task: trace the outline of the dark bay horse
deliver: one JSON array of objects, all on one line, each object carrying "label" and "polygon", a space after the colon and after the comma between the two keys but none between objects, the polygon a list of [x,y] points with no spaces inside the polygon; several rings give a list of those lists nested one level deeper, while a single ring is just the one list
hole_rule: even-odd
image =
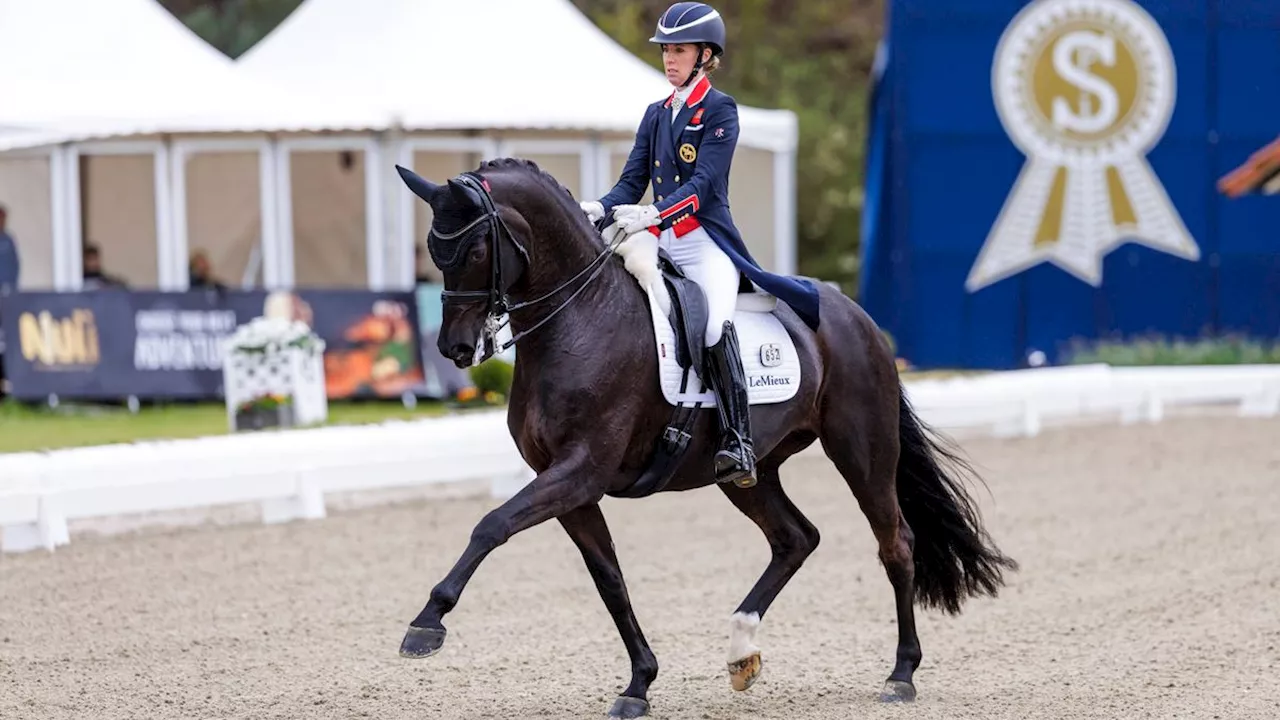
[{"label": "dark bay horse", "polygon": [[[599,501],[629,487],[646,468],[672,412],[660,389],[652,315],[646,292],[586,218],[568,190],[530,161],[500,158],[438,186],[400,167],[406,185],[434,210],[427,248],[444,275],[444,311],[437,349],[462,368],[492,353],[493,317],[507,313],[518,347],[507,424],[521,454],[538,475],[525,488],[477,522],[467,547],[408,628],[399,653],[421,659],[440,650],[447,635],[443,622],[484,558],[517,533],[551,519],[558,520],[580,552],[629,654],[632,680],[610,710],[610,717],[637,717],[648,713],[647,693],[658,672],[657,662],[636,619]],[[872,320],[850,298],[819,282],[821,322],[814,332],[783,302],[773,311],[793,338],[802,363],[801,387],[790,402],[751,407],[759,484],[750,488],[718,484],[731,503],[760,527],[772,550],[772,559],[730,619],[729,672],[734,689],[747,689],[762,669],[754,632],[772,602],[817,546],[820,534],[787,497],[778,472],[785,460],[817,440],[844,479],[873,530],[895,599],[899,635],[895,663],[879,697],[887,702],[914,700],[913,675],[922,658],[913,612],[915,603],[957,615],[966,597],[997,594],[1005,572],[1018,566],[993,543],[961,481],[972,469],[918,420],[905,397],[890,348]],[[703,409],[682,464],[666,491],[683,491],[713,484],[717,412]]]}]

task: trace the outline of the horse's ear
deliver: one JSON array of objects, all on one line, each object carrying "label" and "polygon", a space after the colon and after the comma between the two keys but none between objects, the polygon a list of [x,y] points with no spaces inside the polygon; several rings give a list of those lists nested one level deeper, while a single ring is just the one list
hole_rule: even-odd
[{"label": "horse's ear", "polygon": [[479,198],[476,194],[476,191],[464,185],[455,179],[451,178],[446,182],[456,203],[464,207],[470,207],[478,209],[484,208]]},{"label": "horse's ear", "polygon": [[395,167],[403,181],[412,192],[430,205],[432,203],[440,189],[440,186],[434,184],[415,173],[411,170],[403,167],[397,164]]}]

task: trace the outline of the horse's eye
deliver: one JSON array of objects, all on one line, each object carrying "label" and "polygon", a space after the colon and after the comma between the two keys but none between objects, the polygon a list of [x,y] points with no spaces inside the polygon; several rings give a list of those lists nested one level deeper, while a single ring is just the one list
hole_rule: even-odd
[{"label": "horse's eye", "polygon": [[486,250],[483,244],[477,244],[469,251],[469,261],[478,262],[484,259]]}]

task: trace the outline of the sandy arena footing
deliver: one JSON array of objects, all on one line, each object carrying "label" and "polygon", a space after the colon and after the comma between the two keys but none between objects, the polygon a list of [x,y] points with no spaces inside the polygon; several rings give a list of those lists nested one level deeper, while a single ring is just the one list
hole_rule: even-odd
[{"label": "sandy arena footing", "polygon": [[[891,592],[865,519],[844,484],[821,455],[796,458],[782,468],[789,495],[822,532],[822,544],[775,603],[759,629],[765,673],[746,694],[731,691],[725,665],[730,615],[768,562],[768,548],[760,532],[714,489],[604,504],[634,605],[662,668],[650,696],[653,718],[808,720],[822,718],[1280,718],[1280,421],[1198,417],[1151,426],[1060,428],[1032,439],[964,441],[990,487],[974,491],[997,543],[1023,565],[1000,598],[972,601],[960,618],[918,612],[924,661],[916,676],[920,700],[909,706],[882,706],[874,700],[892,665],[896,632]],[[574,547],[555,522],[519,535],[485,561],[446,623],[450,635],[441,655],[417,662],[396,655],[404,629],[457,556],[491,500],[440,499],[341,511],[324,520],[283,525],[206,525],[105,537],[78,537],[59,551],[0,557],[0,717],[24,720],[178,718],[433,719],[602,717],[630,675],[624,649]]]}]

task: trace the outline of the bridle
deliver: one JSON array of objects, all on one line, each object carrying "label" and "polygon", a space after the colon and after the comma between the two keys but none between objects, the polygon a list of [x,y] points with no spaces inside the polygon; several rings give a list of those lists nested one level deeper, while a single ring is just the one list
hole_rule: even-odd
[{"label": "bridle", "polygon": [[[458,230],[450,233],[439,233],[433,225],[428,234],[429,248],[431,235],[445,241],[458,239],[482,227],[490,244],[490,286],[482,290],[444,290],[441,294],[443,304],[451,302],[461,303],[486,302],[486,318],[482,333],[483,354],[474,364],[478,364],[511,347],[544,325],[572,303],[602,272],[608,259],[627,236],[619,230],[614,240],[589,264],[574,276],[543,296],[532,300],[512,304],[507,292],[524,271],[517,272],[509,283],[504,284],[501,244],[503,237],[515,248],[527,269],[530,260],[528,251],[506,224],[492,198],[487,181],[474,173],[468,172],[458,176],[458,182],[480,197],[483,214]],[[497,347],[496,336],[509,322],[510,314],[539,304],[561,292],[589,272],[589,276],[576,291],[544,318]],[[612,210],[595,224],[599,232],[612,223]],[[462,252],[469,243],[459,243],[454,256],[446,264],[457,265]],[[499,323],[499,318],[504,316],[508,319]]]}]

